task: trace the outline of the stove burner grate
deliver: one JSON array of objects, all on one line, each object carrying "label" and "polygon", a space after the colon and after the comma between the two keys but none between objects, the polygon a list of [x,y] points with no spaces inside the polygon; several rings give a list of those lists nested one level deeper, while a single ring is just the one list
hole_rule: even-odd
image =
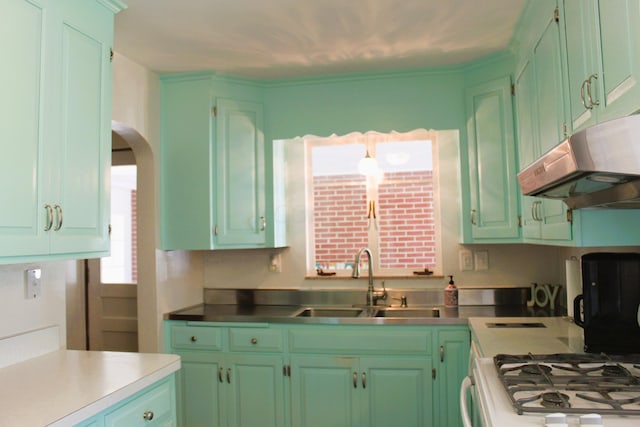
[{"label": "stove burner grate", "polygon": [[530,355],[498,355],[494,357],[494,363],[499,377],[511,401],[513,407],[518,414],[529,413],[550,413],[559,411],[570,414],[583,414],[593,412],[595,407],[600,414],[640,416],[640,355],[568,354]]},{"label": "stove burner grate", "polygon": [[571,407],[569,400],[569,396],[566,394],[558,392],[547,392],[540,395],[541,401],[542,406],[549,408],[562,408],[562,409]]}]

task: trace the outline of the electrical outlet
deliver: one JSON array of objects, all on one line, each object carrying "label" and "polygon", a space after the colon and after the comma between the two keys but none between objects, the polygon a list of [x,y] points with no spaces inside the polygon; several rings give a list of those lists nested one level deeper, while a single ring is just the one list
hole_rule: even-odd
[{"label": "electrical outlet", "polygon": [[269,269],[272,272],[281,273],[282,271],[282,267],[281,254],[277,253],[279,254],[272,254],[270,258],[270,262]]},{"label": "electrical outlet", "polygon": [[488,251],[476,251],[477,252],[474,252],[475,270],[488,270],[489,268],[489,260]]},{"label": "electrical outlet", "polygon": [[470,250],[463,249],[459,251],[459,258],[460,270],[463,271],[468,271],[473,270],[473,255],[471,250]]},{"label": "electrical outlet", "polygon": [[41,269],[30,269],[25,271],[25,297],[28,299],[34,299],[40,296],[41,292],[40,277],[41,279]]}]

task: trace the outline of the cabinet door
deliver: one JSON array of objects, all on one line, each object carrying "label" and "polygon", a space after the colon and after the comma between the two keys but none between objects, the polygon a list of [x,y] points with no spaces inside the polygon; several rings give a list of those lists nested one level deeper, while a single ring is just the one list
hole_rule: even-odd
[{"label": "cabinet door", "polygon": [[45,41],[45,22],[47,15],[40,1],[11,0],[0,3],[0,27],[2,31],[0,46],[4,63],[11,66],[0,67],[0,146],[2,150],[0,157],[0,250],[0,257],[47,254],[49,250],[49,236],[44,230],[47,213],[40,198],[39,188],[44,181],[40,167],[45,158],[42,150],[47,133],[43,125],[45,118],[56,109],[48,106],[53,102],[45,92],[48,88],[46,79],[47,53],[55,47]]},{"label": "cabinet door", "polygon": [[[588,108],[590,104],[588,100],[587,84],[590,76],[597,74],[599,67],[595,53],[597,46],[597,11],[598,5],[597,0],[564,0],[564,14],[569,93],[569,106],[571,118],[571,127],[573,132],[591,125],[595,124],[596,120],[594,109]],[[592,92],[595,97],[596,86],[592,86]]]},{"label": "cabinet door", "polygon": [[599,122],[633,113],[640,108],[640,2],[636,0],[619,0],[615,1],[601,0],[599,4],[599,18],[602,76],[597,80],[601,83],[602,96],[598,97],[604,110],[599,118]]},{"label": "cabinet door", "polygon": [[339,427],[360,426],[359,413],[360,407],[356,399],[355,391],[358,386],[357,358],[326,356],[322,357],[306,356],[291,356],[291,394],[292,426],[301,427]]},{"label": "cabinet door", "polygon": [[221,390],[225,385],[225,375],[222,363],[222,355],[213,353],[180,353],[181,359],[181,369],[177,375],[177,400],[178,422],[180,426],[197,427],[217,427],[222,426],[223,404],[221,400]]},{"label": "cabinet door", "polygon": [[106,427],[175,427],[176,423],[175,414],[175,393],[173,377],[169,380],[161,381],[140,393],[112,411],[107,412],[104,419]]},{"label": "cabinet door", "polygon": [[400,357],[382,358],[362,357],[360,361],[359,378],[360,383],[358,393],[365,399],[362,408],[362,426],[379,427],[397,426],[410,427],[425,427],[433,425],[433,398],[432,394],[433,384],[431,377],[432,362],[429,357],[415,358],[404,358]]},{"label": "cabinet door", "polygon": [[211,117],[210,78],[206,76],[197,78],[177,79],[166,77],[161,79],[161,124],[160,167],[160,244],[162,249],[213,249],[213,235],[212,212],[214,208],[213,175],[211,164],[213,157],[211,141]]},{"label": "cabinet door", "polygon": [[518,217],[518,194],[516,172],[516,160],[513,127],[512,104],[510,90],[510,78],[501,78],[470,89],[466,93],[467,101],[469,160],[471,220],[472,224],[472,235],[474,239],[515,239],[519,238]]},{"label": "cabinet door", "polygon": [[264,247],[266,243],[266,232],[267,221],[265,210],[265,187],[263,119],[262,105],[253,103],[222,99],[217,101],[216,142],[216,178],[215,183],[217,204],[215,220],[215,245],[220,248],[229,247]]},{"label": "cabinet door", "polygon": [[461,384],[468,371],[470,343],[469,330],[465,329],[438,330],[438,359],[436,363],[436,390],[434,404],[437,415],[436,425],[449,427],[462,426],[459,403],[459,396]]},{"label": "cabinet door", "polygon": [[[536,160],[539,154],[537,140],[538,142],[537,125],[537,107],[535,90],[534,67],[532,61],[526,61],[522,69],[516,78],[516,86],[515,97],[516,103],[519,167],[520,171],[521,170]],[[537,198],[522,195],[521,221],[524,238],[540,238],[540,224],[535,213]]]},{"label": "cabinet door", "polygon": [[283,365],[283,357],[279,355],[228,355],[225,367],[229,372],[230,385],[225,392],[227,399],[225,403],[227,427],[284,427],[285,401]]},{"label": "cabinet door", "polygon": [[57,159],[49,182],[55,185],[48,193],[50,202],[56,211],[56,219],[51,246],[52,253],[107,253],[109,249],[108,228],[109,216],[109,169],[111,162],[111,76],[110,52],[113,36],[113,13],[93,2],[81,2],[65,0],[60,2],[62,11],[61,94],[60,144],[47,154],[50,159]]},{"label": "cabinet door", "polygon": [[546,27],[533,50],[533,60],[535,68],[536,96],[530,100],[537,103],[537,126],[538,154],[536,158],[558,144],[566,137],[564,115],[564,102],[559,28],[559,24],[554,18],[552,11],[550,11]]}]

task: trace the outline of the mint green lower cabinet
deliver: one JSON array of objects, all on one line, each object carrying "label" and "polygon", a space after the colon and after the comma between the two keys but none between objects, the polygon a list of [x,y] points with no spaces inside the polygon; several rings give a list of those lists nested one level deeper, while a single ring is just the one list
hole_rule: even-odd
[{"label": "mint green lower cabinet", "polygon": [[406,325],[305,325],[250,323],[228,325],[202,322],[166,321],[165,328],[168,351],[182,356],[182,369],[177,374],[178,427],[386,427],[391,426],[414,427],[452,427],[460,424],[458,401],[460,384],[467,371],[470,341],[467,325],[420,326]]},{"label": "mint green lower cabinet", "polygon": [[436,376],[435,383],[434,404],[437,414],[435,425],[451,427],[462,426],[459,403],[458,398],[462,381],[468,372],[470,345],[470,335],[467,327],[443,327],[437,331],[438,353],[438,359],[435,364]]},{"label": "mint green lower cabinet", "polygon": [[209,353],[179,353],[181,357],[181,369],[177,375],[177,402],[178,426],[201,427],[222,426],[222,403],[220,397],[221,393],[220,389],[225,384],[219,380],[219,375],[223,375],[221,359],[224,357],[220,353],[216,354]]},{"label": "mint green lower cabinet", "polygon": [[295,355],[291,357],[291,402],[292,426],[301,427],[323,427],[327,426],[346,427],[359,425],[359,402],[355,393],[359,379],[357,369],[358,359],[354,357],[347,357]]},{"label": "mint green lower cabinet", "polygon": [[375,427],[382,427],[400,425],[408,427],[415,426],[433,426],[433,399],[432,362],[429,357],[420,357],[404,358],[400,357],[382,358],[374,358],[368,357],[360,359],[361,384],[362,388],[361,393],[366,401],[361,412],[363,418],[360,426]]},{"label": "mint green lower cabinet", "polygon": [[171,374],[120,402],[116,403],[109,408],[86,420],[73,427],[176,427],[176,388],[175,375]]},{"label": "mint green lower cabinet", "polygon": [[420,358],[386,357],[305,356],[296,356],[291,357],[291,391],[292,425],[302,427],[323,427],[327,426],[344,427],[383,427],[396,425],[421,427],[432,425],[432,398],[431,359],[427,357]]},{"label": "mint green lower cabinet", "polygon": [[285,425],[285,393],[283,368],[284,364],[282,355],[240,355],[234,354],[227,357],[225,374],[227,383],[224,395],[225,399],[226,427],[281,427]]},{"label": "mint green lower cabinet", "polygon": [[90,419],[83,422],[74,426],[75,427],[103,427],[104,425],[104,417],[102,416],[95,416]]},{"label": "mint green lower cabinet", "polygon": [[176,427],[175,408],[175,389],[172,375],[171,380],[161,381],[154,385],[146,389],[142,393],[135,395],[122,405],[105,415],[105,427]]}]

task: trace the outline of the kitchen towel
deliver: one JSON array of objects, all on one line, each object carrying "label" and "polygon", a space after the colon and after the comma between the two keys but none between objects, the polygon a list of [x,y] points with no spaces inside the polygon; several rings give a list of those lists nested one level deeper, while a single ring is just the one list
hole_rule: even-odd
[{"label": "kitchen towel", "polygon": [[566,282],[567,304],[568,316],[572,319],[574,315],[573,302],[576,296],[582,293],[582,283],[580,265],[580,261],[574,257],[565,261],[566,275]]}]

